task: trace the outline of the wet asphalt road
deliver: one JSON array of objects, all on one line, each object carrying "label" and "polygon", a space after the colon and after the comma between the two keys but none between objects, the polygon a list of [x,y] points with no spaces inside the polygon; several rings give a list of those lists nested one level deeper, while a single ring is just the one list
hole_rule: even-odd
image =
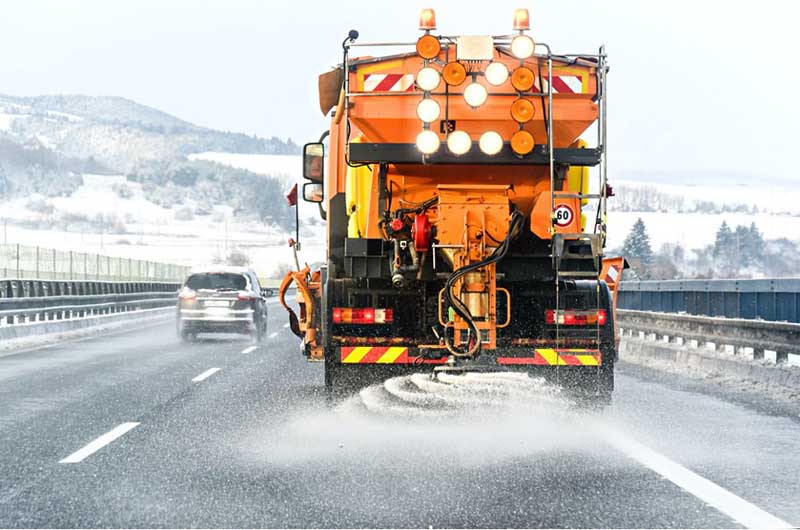
[{"label": "wet asphalt road", "polygon": [[[322,366],[305,362],[278,306],[271,305],[269,340],[254,350],[248,339],[213,337],[189,345],[179,343],[172,322],[0,357],[0,527],[742,527],[735,510],[752,503],[758,521],[800,522],[800,421],[693,392],[622,363],[613,407],[601,415],[479,417],[445,421],[381,418],[362,410],[353,400],[336,408],[325,403]],[[59,462],[119,426],[131,422],[137,425],[74,464]],[[679,487],[682,468],[702,477]],[[703,492],[723,498],[721,507],[710,505]],[[655,470],[666,465],[668,478]]]}]

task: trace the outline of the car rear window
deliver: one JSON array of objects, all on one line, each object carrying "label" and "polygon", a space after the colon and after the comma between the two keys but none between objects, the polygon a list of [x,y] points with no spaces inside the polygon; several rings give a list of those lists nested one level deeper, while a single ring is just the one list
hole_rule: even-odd
[{"label": "car rear window", "polygon": [[194,274],[189,277],[186,282],[186,286],[191,289],[196,290],[206,289],[211,290],[243,290],[247,288],[247,280],[243,275],[230,273],[204,273],[200,274]]}]

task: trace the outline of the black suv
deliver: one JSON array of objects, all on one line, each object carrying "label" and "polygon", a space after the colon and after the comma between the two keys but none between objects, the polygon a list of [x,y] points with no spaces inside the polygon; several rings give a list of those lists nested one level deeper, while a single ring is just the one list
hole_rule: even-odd
[{"label": "black suv", "polygon": [[177,331],[182,340],[187,341],[194,340],[199,332],[221,333],[243,333],[252,335],[261,343],[264,339],[267,329],[267,303],[254,270],[242,267],[216,267],[205,270],[195,270],[190,273],[178,295],[177,312]]}]

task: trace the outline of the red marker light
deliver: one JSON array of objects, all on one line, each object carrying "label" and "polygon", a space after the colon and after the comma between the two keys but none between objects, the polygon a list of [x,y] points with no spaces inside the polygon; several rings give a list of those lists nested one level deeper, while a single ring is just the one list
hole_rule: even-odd
[{"label": "red marker light", "polygon": [[429,8],[425,8],[420,12],[419,23],[419,29],[427,31],[436,29],[436,24],[435,13],[433,9]]},{"label": "red marker light", "polygon": [[513,29],[517,31],[530,30],[530,17],[528,9],[524,8],[514,10],[514,22]]},{"label": "red marker light", "polygon": [[605,310],[589,311],[578,311],[562,310],[558,311],[552,310],[545,310],[545,323],[549,325],[578,326],[596,325],[601,326],[605,326],[607,322],[607,315]]},{"label": "red marker light", "polygon": [[383,308],[379,309],[373,308],[347,308],[335,307],[332,312],[333,322],[339,324],[388,324],[393,322],[393,310],[390,308]]}]

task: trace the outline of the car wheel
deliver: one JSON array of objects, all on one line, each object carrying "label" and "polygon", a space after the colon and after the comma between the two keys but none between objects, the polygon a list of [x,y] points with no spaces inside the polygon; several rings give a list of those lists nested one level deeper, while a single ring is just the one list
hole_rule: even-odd
[{"label": "car wheel", "polygon": [[190,343],[195,341],[196,339],[196,333],[192,331],[184,329],[180,333],[180,338],[182,342],[186,343]]},{"label": "car wheel", "polygon": [[176,320],[176,333],[182,342],[193,342],[196,337],[196,333],[192,331],[187,329],[185,325],[180,318]]},{"label": "car wheel", "polygon": [[257,324],[256,329],[256,342],[261,343],[265,341],[267,330],[267,323],[265,318],[261,318],[263,319]]}]

